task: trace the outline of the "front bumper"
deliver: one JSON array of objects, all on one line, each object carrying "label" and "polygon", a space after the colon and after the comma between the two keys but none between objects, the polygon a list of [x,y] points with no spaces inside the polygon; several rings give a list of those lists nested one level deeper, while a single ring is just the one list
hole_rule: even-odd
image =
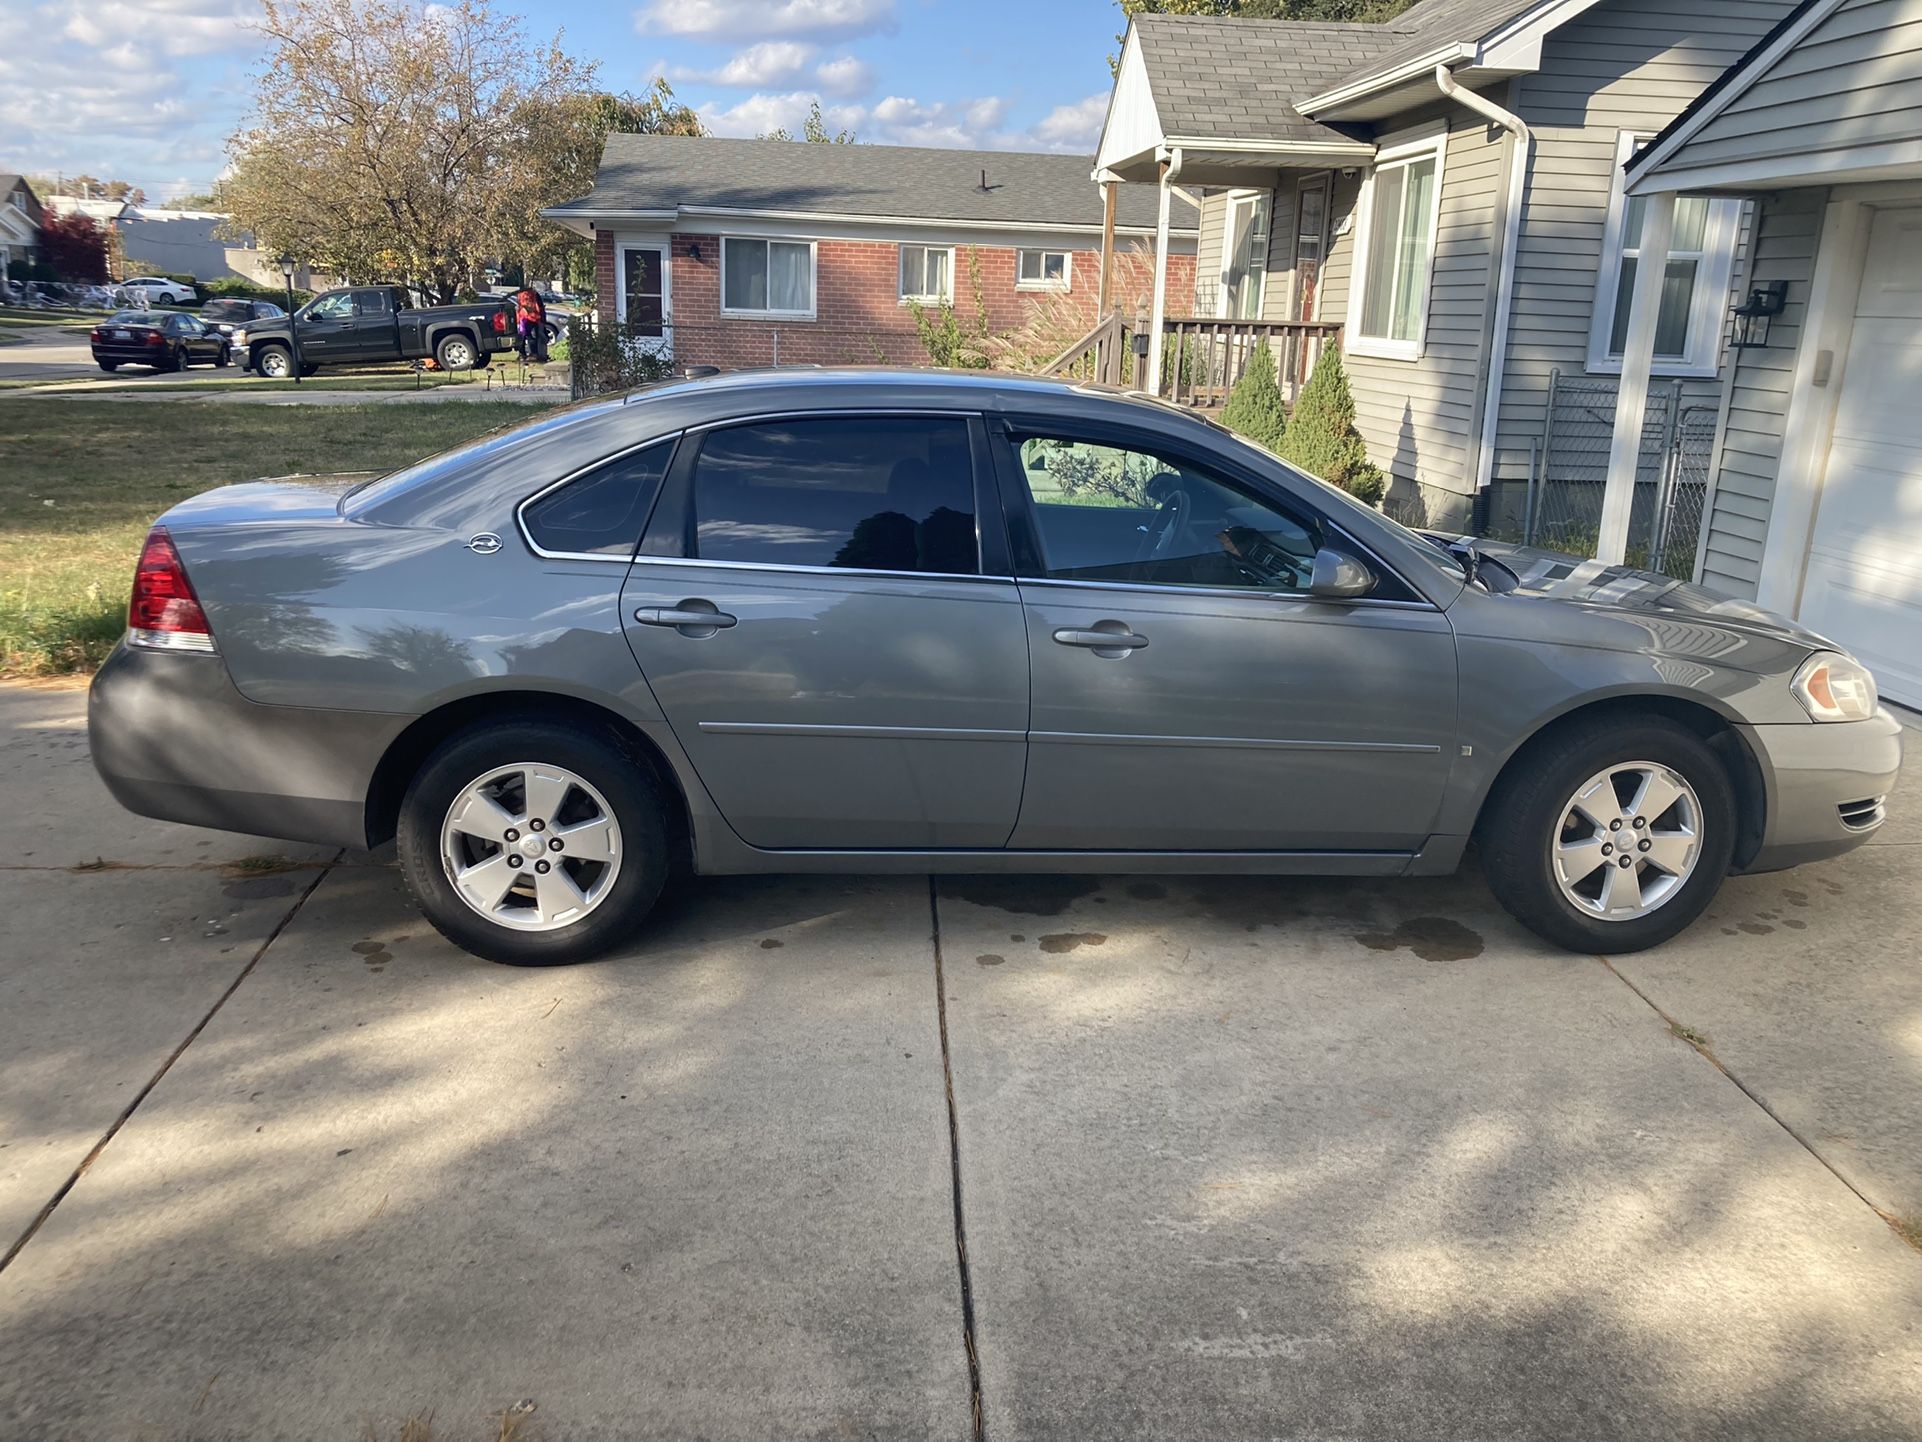
[{"label": "front bumper", "polygon": [[1902,760],[1903,726],[1887,710],[1880,710],[1871,718],[1860,722],[1753,725],[1738,728],[1759,763],[1766,800],[1766,815],[1760,848],[1743,870],[1763,873],[1839,855],[1867,841],[1882,826],[1883,814],[1875,803],[1893,791]]},{"label": "front bumper", "polygon": [[366,799],[378,762],[411,717],[263,705],[249,701],[234,687],[220,656],[131,649],[122,641],[96,674],[89,693],[89,738],[94,767],[118,802],[135,813],[160,819],[296,841],[361,848],[367,844]]}]

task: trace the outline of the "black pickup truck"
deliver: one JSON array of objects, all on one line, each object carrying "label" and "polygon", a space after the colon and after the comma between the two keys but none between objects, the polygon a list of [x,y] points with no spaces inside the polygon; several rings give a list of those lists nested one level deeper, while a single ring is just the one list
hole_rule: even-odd
[{"label": "black pickup truck", "polygon": [[250,321],[232,336],[234,350],[244,367],[274,379],[293,375],[295,362],[291,336],[297,334],[300,372],[307,375],[324,366],[432,357],[445,370],[464,370],[486,365],[489,355],[512,348],[512,326],[497,318],[506,314],[499,299],[417,309],[409,306],[407,293],[402,287],[382,285],[337,289],[321,294],[293,315]]}]

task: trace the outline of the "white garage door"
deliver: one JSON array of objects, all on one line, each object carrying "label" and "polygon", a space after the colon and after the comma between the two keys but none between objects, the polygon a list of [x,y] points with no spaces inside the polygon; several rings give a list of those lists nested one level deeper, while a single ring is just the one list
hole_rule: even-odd
[{"label": "white garage door", "polygon": [[1800,611],[1804,623],[1847,647],[1873,670],[1885,697],[1922,707],[1922,208],[1880,210],[1873,219],[1861,288],[1836,411],[1833,440],[1816,515]]}]

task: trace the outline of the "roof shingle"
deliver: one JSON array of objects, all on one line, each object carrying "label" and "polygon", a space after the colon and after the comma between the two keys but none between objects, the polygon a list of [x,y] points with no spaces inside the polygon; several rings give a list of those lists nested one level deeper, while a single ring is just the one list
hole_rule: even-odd
[{"label": "roof shingle", "polygon": [[[1091,179],[1091,156],[613,133],[607,139],[593,192],[556,210],[666,210],[690,206],[1006,224],[1012,227],[1099,226],[1103,220],[1100,192]],[[1156,218],[1156,195],[1146,187],[1118,186],[1117,223],[1128,228],[1152,228]],[[1192,232],[1194,222],[1177,219],[1177,230]]]}]

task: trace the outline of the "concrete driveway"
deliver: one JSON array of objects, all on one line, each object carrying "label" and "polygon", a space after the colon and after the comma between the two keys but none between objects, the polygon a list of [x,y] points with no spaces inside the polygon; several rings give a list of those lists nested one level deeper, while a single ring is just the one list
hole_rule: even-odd
[{"label": "concrete driveway", "polygon": [[1613,962],[1547,951],[1502,916],[1476,877],[1409,883],[1114,878],[761,880],[696,883],[623,958],[584,968],[520,972],[466,959],[432,935],[385,864],[127,818],[91,776],[79,689],[0,688],[0,914],[0,1281],[0,1439],[242,1439],[418,1438],[1246,1438],[1914,1438],[1922,1435],[1922,1258],[1886,1218],[1922,1220],[1922,785],[1915,773],[1879,841],[1838,863],[1730,883],[1707,919],[1666,950]]}]

